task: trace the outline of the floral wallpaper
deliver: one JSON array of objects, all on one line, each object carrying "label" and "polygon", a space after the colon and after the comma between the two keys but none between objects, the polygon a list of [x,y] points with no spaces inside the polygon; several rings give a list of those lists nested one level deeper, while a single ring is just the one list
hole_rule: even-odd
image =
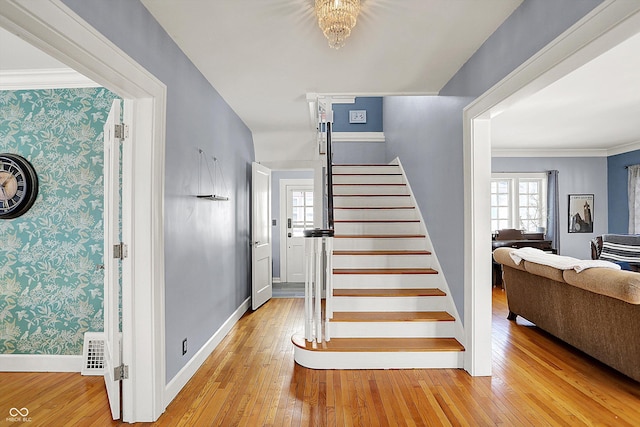
[{"label": "floral wallpaper", "polygon": [[27,213],[18,218],[0,221],[0,353],[76,355],[82,354],[84,331],[103,331],[103,272],[96,267],[103,262],[103,188],[102,173],[103,155],[102,128],[115,95],[104,88],[0,91],[0,152],[20,154],[32,163],[38,174],[40,189],[35,204]]}]

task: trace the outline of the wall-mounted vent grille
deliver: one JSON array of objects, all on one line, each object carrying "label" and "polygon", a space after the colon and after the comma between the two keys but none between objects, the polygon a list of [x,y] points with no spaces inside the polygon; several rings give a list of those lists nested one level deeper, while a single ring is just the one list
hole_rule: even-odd
[{"label": "wall-mounted vent grille", "polygon": [[88,332],[84,334],[83,357],[82,375],[104,375],[105,365],[105,341],[103,333]]}]

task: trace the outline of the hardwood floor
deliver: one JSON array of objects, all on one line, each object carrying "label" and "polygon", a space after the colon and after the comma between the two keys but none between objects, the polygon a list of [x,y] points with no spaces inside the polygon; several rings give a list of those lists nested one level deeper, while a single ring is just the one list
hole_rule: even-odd
[{"label": "hardwood floor", "polygon": [[[508,321],[504,293],[496,287],[493,300],[493,377],[472,377],[462,370],[362,370],[324,371],[304,369],[294,363],[291,335],[302,330],[303,299],[273,299],[256,312],[244,316],[153,426],[174,426],[244,425],[249,426],[391,426],[395,425],[514,426],[576,426],[583,425],[640,426],[640,384],[612,370],[518,318],[517,323]],[[121,425],[111,421],[101,377],[83,377],[77,374],[0,373],[0,425],[59,426],[98,426]],[[30,423],[21,424],[8,421],[10,408],[29,408]]]}]

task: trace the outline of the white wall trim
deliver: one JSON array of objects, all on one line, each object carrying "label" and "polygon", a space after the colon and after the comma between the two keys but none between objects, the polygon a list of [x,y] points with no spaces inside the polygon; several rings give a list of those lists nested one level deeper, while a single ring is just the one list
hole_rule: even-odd
[{"label": "white wall trim", "polygon": [[490,241],[489,184],[491,169],[491,139],[490,120],[512,105],[550,84],[638,32],[640,28],[640,2],[631,2],[623,0],[606,0],[592,11],[515,70],[466,107],[463,114],[465,214],[464,234],[465,308],[465,330],[467,334],[465,368],[472,375],[491,375],[491,338],[483,328],[491,324],[491,291],[487,283],[491,283],[490,255],[486,249]]},{"label": "white wall trim", "polygon": [[610,148],[607,153],[608,156],[616,155],[632,151],[639,150],[640,148],[640,141],[636,141],[631,143],[619,145],[615,147]]},{"label": "white wall trim", "polygon": [[383,132],[332,132],[332,142],[386,142],[385,136]]},{"label": "white wall trim", "polygon": [[640,149],[640,141],[635,141],[630,143],[622,144],[606,149],[506,149],[492,148],[492,157],[606,157],[626,153]]},{"label": "white wall trim", "polygon": [[129,245],[129,257],[123,264],[123,321],[123,362],[129,365],[130,378],[123,383],[123,420],[127,422],[154,421],[164,412],[165,367],[166,351],[164,343],[164,183],[166,86],[59,0],[28,2],[13,0],[0,0],[0,26],[17,35],[51,56],[125,99],[125,114],[129,113],[133,121],[130,136],[135,143],[125,145],[123,160],[123,206],[128,204],[129,210],[123,212],[123,238]]},{"label": "white wall trim", "polygon": [[232,328],[249,308],[251,299],[247,298],[238,308],[200,349],[166,386],[165,391],[165,406],[167,406],[178,394],[187,383],[193,376]]},{"label": "white wall trim", "polygon": [[491,153],[493,157],[604,157],[608,156],[609,150],[605,149],[492,149]]},{"label": "white wall trim", "polygon": [[79,355],[50,355],[6,354],[0,354],[0,372],[81,372],[83,364],[83,356]]},{"label": "white wall trim", "polygon": [[100,85],[72,69],[68,68],[61,68],[57,69],[7,70],[0,70],[0,90],[29,90],[48,89],[71,88],[84,88],[99,87]]}]

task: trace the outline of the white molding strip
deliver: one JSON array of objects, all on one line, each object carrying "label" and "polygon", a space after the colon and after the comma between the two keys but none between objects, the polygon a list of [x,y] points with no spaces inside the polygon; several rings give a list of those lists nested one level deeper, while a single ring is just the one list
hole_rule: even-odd
[{"label": "white molding strip", "polygon": [[58,69],[42,69],[20,70],[0,70],[0,90],[19,90],[42,89],[77,88],[82,88],[99,87],[99,84],[72,69],[66,68]]},{"label": "white molding strip", "polygon": [[165,407],[173,400],[215,349],[236,323],[249,308],[251,299],[247,298],[240,306],[213,335],[207,342],[176,375],[166,386],[164,395]]},{"label": "white molding strip", "polygon": [[492,149],[492,157],[604,157],[608,156],[608,149]]},{"label": "white molding strip", "polygon": [[385,136],[383,132],[332,132],[332,142],[385,142]]},{"label": "white molding strip", "polygon": [[83,363],[83,359],[82,355],[52,355],[38,354],[34,355],[30,354],[0,354],[0,372],[81,372]]},{"label": "white molding strip", "polygon": [[640,141],[636,141],[631,143],[619,145],[608,149],[607,154],[609,156],[626,153],[627,152],[638,150],[640,149]]},{"label": "white molding strip", "polygon": [[606,157],[625,153],[637,150],[640,150],[640,141],[636,141],[630,143],[618,145],[610,148],[596,149],[508,149],[492,148],[492,157]]}]

